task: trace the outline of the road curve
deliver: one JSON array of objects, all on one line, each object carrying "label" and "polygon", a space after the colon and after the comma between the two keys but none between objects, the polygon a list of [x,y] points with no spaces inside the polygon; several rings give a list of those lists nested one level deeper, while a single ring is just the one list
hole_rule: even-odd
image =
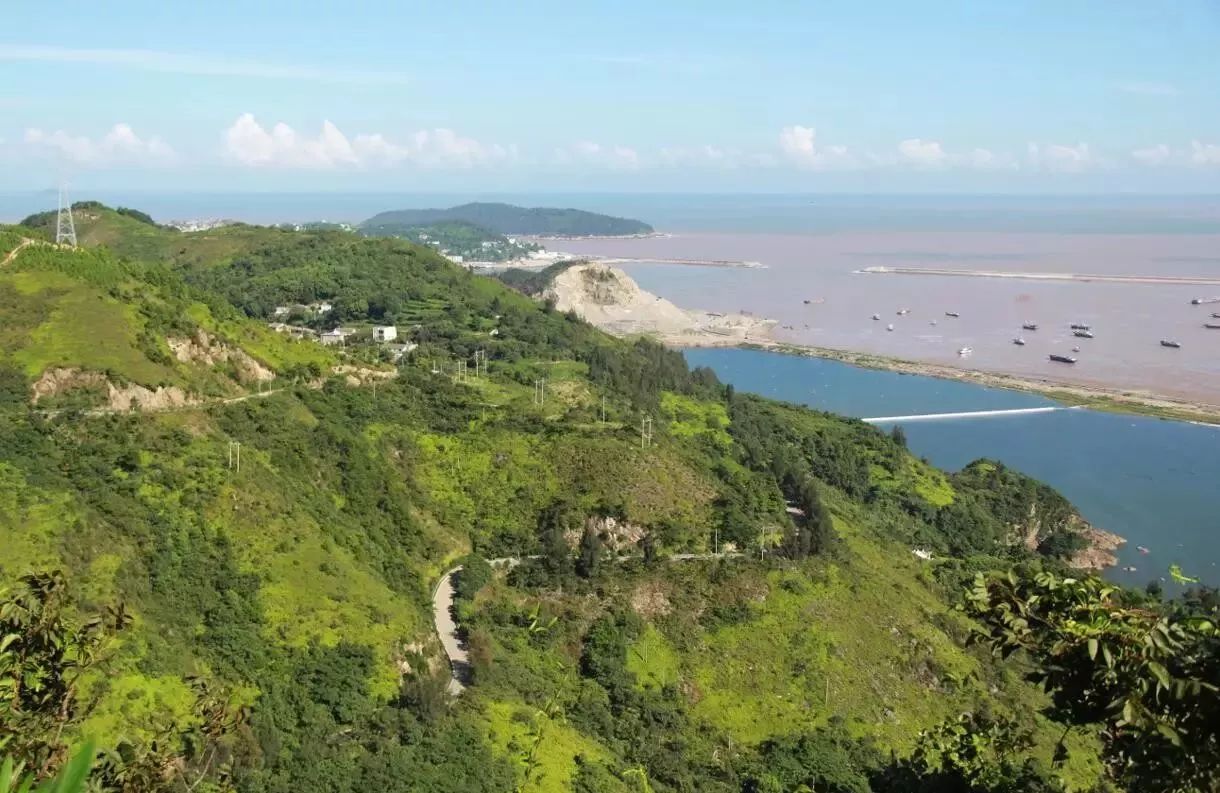
[{"label": "road curve", "polygon": [[[471,666],[468,649],[460,636],[454,613],[455,591],[453,577],[463,569],[459,564],[443,574],[433,592],[432,601],[434,626],[451,669],[451,677],[446,691],[453,696],[461,695],[470,682]],[[744,555],[738,552],[718,553],[682,553],[669,556],[668,561],[706,560],[724,558],[737,558]],[[494,568],[512,568],[521,563],[523,559],[515,557],[507,557],[486,560]],[[538,559],[537,554],[524,559]],[[634,557],[618,557],[615,561]]]},{"label": "road curve", "polygon": [[462,570],[462,566],[456,566],[445,573],[441,578],[433,594],[433,614],[435,628],[450,666],[451,674],[447,690],[453,697],[462,694],[469,680],[470,670],[469,652],[460,637],[453,611],[455,595],[453,576]]}]

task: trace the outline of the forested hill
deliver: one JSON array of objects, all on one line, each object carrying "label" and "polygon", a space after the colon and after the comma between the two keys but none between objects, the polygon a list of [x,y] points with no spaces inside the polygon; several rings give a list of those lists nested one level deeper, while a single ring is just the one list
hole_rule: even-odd
[{"label": "forested hill", "polygon": [[363,222],[359,227],[366,232],[380,235],[399,234],[410,228],[435,224],[441,221],[454,220],[466,221],[488,230],[502,234],[575,236],[621,236],[652,233],[653,227],[638,220],[616,217],[574,209],[548,208],[526,208],[503,203],[470,203],[445,209],[426,209],[400,210],[383,212]]},{"label": "forested hill", "polygon": [[[1173,603],[1068,574],[1074,514],[1059,494],[991,461],[949,476],[908,453],[901,433],[740,393],[649,340],[619,340],[405,240],[241,226],[184,234],[93,203],[78,205],[78,250],[52,245],[46,215],[0,230],[0,777],[9,758],[28,777],[50,778],[92,740],[101,751],[90,776],[93,789],[135,791],[732,792],[823,790],[853,793],[1211,790],[1217,778],[1216,597],[1207,591]],[[455,616],[471,658],[460,697],[447,694],[451,671],[433,627],[431,596],[442,573],[460,563]],[[342,345],[322,346],[313,331],[345,328]],[[399,338],[378,344],[371,326],[395,325]],[[485,558],[524,558],[523,564],[492,571]]]}]

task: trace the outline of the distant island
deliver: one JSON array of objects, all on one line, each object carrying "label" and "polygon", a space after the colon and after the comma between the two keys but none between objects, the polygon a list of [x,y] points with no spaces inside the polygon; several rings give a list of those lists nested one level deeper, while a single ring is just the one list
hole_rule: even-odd
[{"label": "distant island", "polygon": [[434,222],[416,225],[402,224],[384,224],[371,227],[363,226],[358,230],[365,236],[378,237],[390,236],[406,239],[417,244],[432,247],[453,261],[460,263],[494,263],[526,260],[543,249],[539,244],[516,239],[466,220],[441,220]]},{"label": "distant island", "polygon": [[654,233],[653,227],[638,220],[616,217],[569,208],[521,207],[503,203],[476,202],[444,209],[395,210],[381,213],[360,224],[361,231],[372,236],[405,236],[406,231],[447,221],[462,221],[501,235],[590,236],[628,236]]}]

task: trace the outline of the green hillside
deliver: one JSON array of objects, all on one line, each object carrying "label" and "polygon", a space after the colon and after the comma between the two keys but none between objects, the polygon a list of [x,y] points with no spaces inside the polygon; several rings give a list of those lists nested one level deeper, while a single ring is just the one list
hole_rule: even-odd
[{"label": "green hillside", "polygon": [[[860,422],[740,394],[651,341],[619,341],[405,240],[239,226],[186,235],[95,205],[81,212],[82,249],[30,243],[0,269],[0,589],[0,659],[0,747],[50,775],[87,738],[103,748],[94,781],[109,790],[490,791],[1028,790],[1089,789],[1103,777],[1098,729],[1072,728],[1020,671],[966,641],[977,624],[956,607],[975,572],[1018,567],[1027,574],[1062,571],[1063,541],[1027,550],[1022,537],[1072,531],[1070,507],[1053,490],[987,462],[951,477],[908,454],[901,440]],[[327,300],[343,324],[393,323],[417,347],[394,363],[371,341],[330,348],[269,330],[275,306]],[[939,788],[953,764],[923,765],[928,737],[965,712],[988,726],[975,751],[995,784]],[[451,673],[432,624],[431,596],[441,573],[460,561],[458,618],[471,655],[470,686],[456,699],[444,693]],[[136,387],[190,398],[116,405],[114,390]],[[0,227],[0,242],[12,249],[44,227]],[[522,565],[492,571],[481,558],[524,558]],[[641,419],[652,419],[650,442],[641,442]],[[1055,518],[1026,526],[1030,514]]]},{"label": "green hillside", "polygon": [[360,228],[367,233],[378,235],[400,235],[408,228],[431,225],[446,221],[463,221],[499,234],[578,236],[616,236],[651,233],[654,229],[642,221],[611,216],[575,209],[546,208],[542,207],[529,208],[500,203],[480,203],[476,202],[444,209],[413,209],[382,212],[363,222]]}]

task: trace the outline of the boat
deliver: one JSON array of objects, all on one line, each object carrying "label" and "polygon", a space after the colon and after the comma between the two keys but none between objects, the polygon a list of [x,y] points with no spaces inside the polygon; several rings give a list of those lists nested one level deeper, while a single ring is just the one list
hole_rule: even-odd
[{"label": "boat", "polygon": [[1072,349],[1073,354],[1074,353],[1078,353],[1080,352],[1080,348],[1078,346],[1074,346]]},{"label": "boat", "polygon": [[1214,312],[1211,314],[1212,318],[1219,319],[1220,319],[1220,312]]},{"label": "boat", "polygon": [[876,321],[881,319],[880,315],[876,313],[872,315],[872,319]]},{"label": "boat", "polygon": [[802,302],[806,305],[808,305],[812,302],[811,301],[810,299],[806,299]]},{"label": "boat", "polygon": [[905,308],[904,308],[897,311],[897,316],[902,316],[909,313],[911,309]]},{"label": "boat", "polygon": [[1181,346],[1180,342],[1173,340],[1168,340],[1164,339],[1160,341],[1161,346],[1171,348],[1180,348]]},{"label": "boat", "polygon": [[967,346],[959,349],[958,354],[960,356],[968,356],[973,352],[972,348]]},{"label": "boat", "polygon": [[1022,328],[1026,330],[1037,330],[1039,326],[1035,323],[1027,322],[1022,325]]},{"label": "boat", "polygon": [[886,328],[887,331],[893,331],[894,329],[894,325],[892,324],[888,324]]},{"label": "boat", "polygon": [[948,311],[944,313],[947,317],[960,318],[960,313],[952,311]]},{"label": "boat", "polygon": [[1023,346],[1027,343],[1022,337],[1018,337],[1012,340],[1014,344],[1019,346]]},{"label": "boat", "polygon": [[1137,568],[1134,566],[1127,566],[1122,569],[1127,572],[1137,572]]},{"label": "boat", "polygon": [[937,325],[937,321],[935,320],[931,320],[929,324],[933,326]]},{"label": "boat", "polygon": [[1220,297],[1213,297],[1209,298],[1195,298],[1191,300],[1191,305],[1200,305],[1207,304],[1220,303]]},{"label": "boat", "polygon": [[1076,330],[1073,335],[1077,337],[1090,339],[1094,338],[1094,334],[1088,330]]},{"label": "boat", "polygon": [[1072,323],[1070,326],[1071,329],[1076,330],[1082,330],[1087,331],[1091,329],[1090,325],[1082,323]]},{"label": "boat", "polygon": [[1075,357],[1057,354],[1049,354],[1049,361],[1071,364],[1075,364],[1078,360]]},{"label": "boat", "polygon": [[1220,323],[1214,323],[1208,322],[1204,323],[1204,327],[1208,329],[1220,329]]},{"label": "boat", "polygon": [[1144,546],[1140,545],[1141,546],[1137,546],[1137,551],[1143,554],[1150,554],[1150,549]]}]

